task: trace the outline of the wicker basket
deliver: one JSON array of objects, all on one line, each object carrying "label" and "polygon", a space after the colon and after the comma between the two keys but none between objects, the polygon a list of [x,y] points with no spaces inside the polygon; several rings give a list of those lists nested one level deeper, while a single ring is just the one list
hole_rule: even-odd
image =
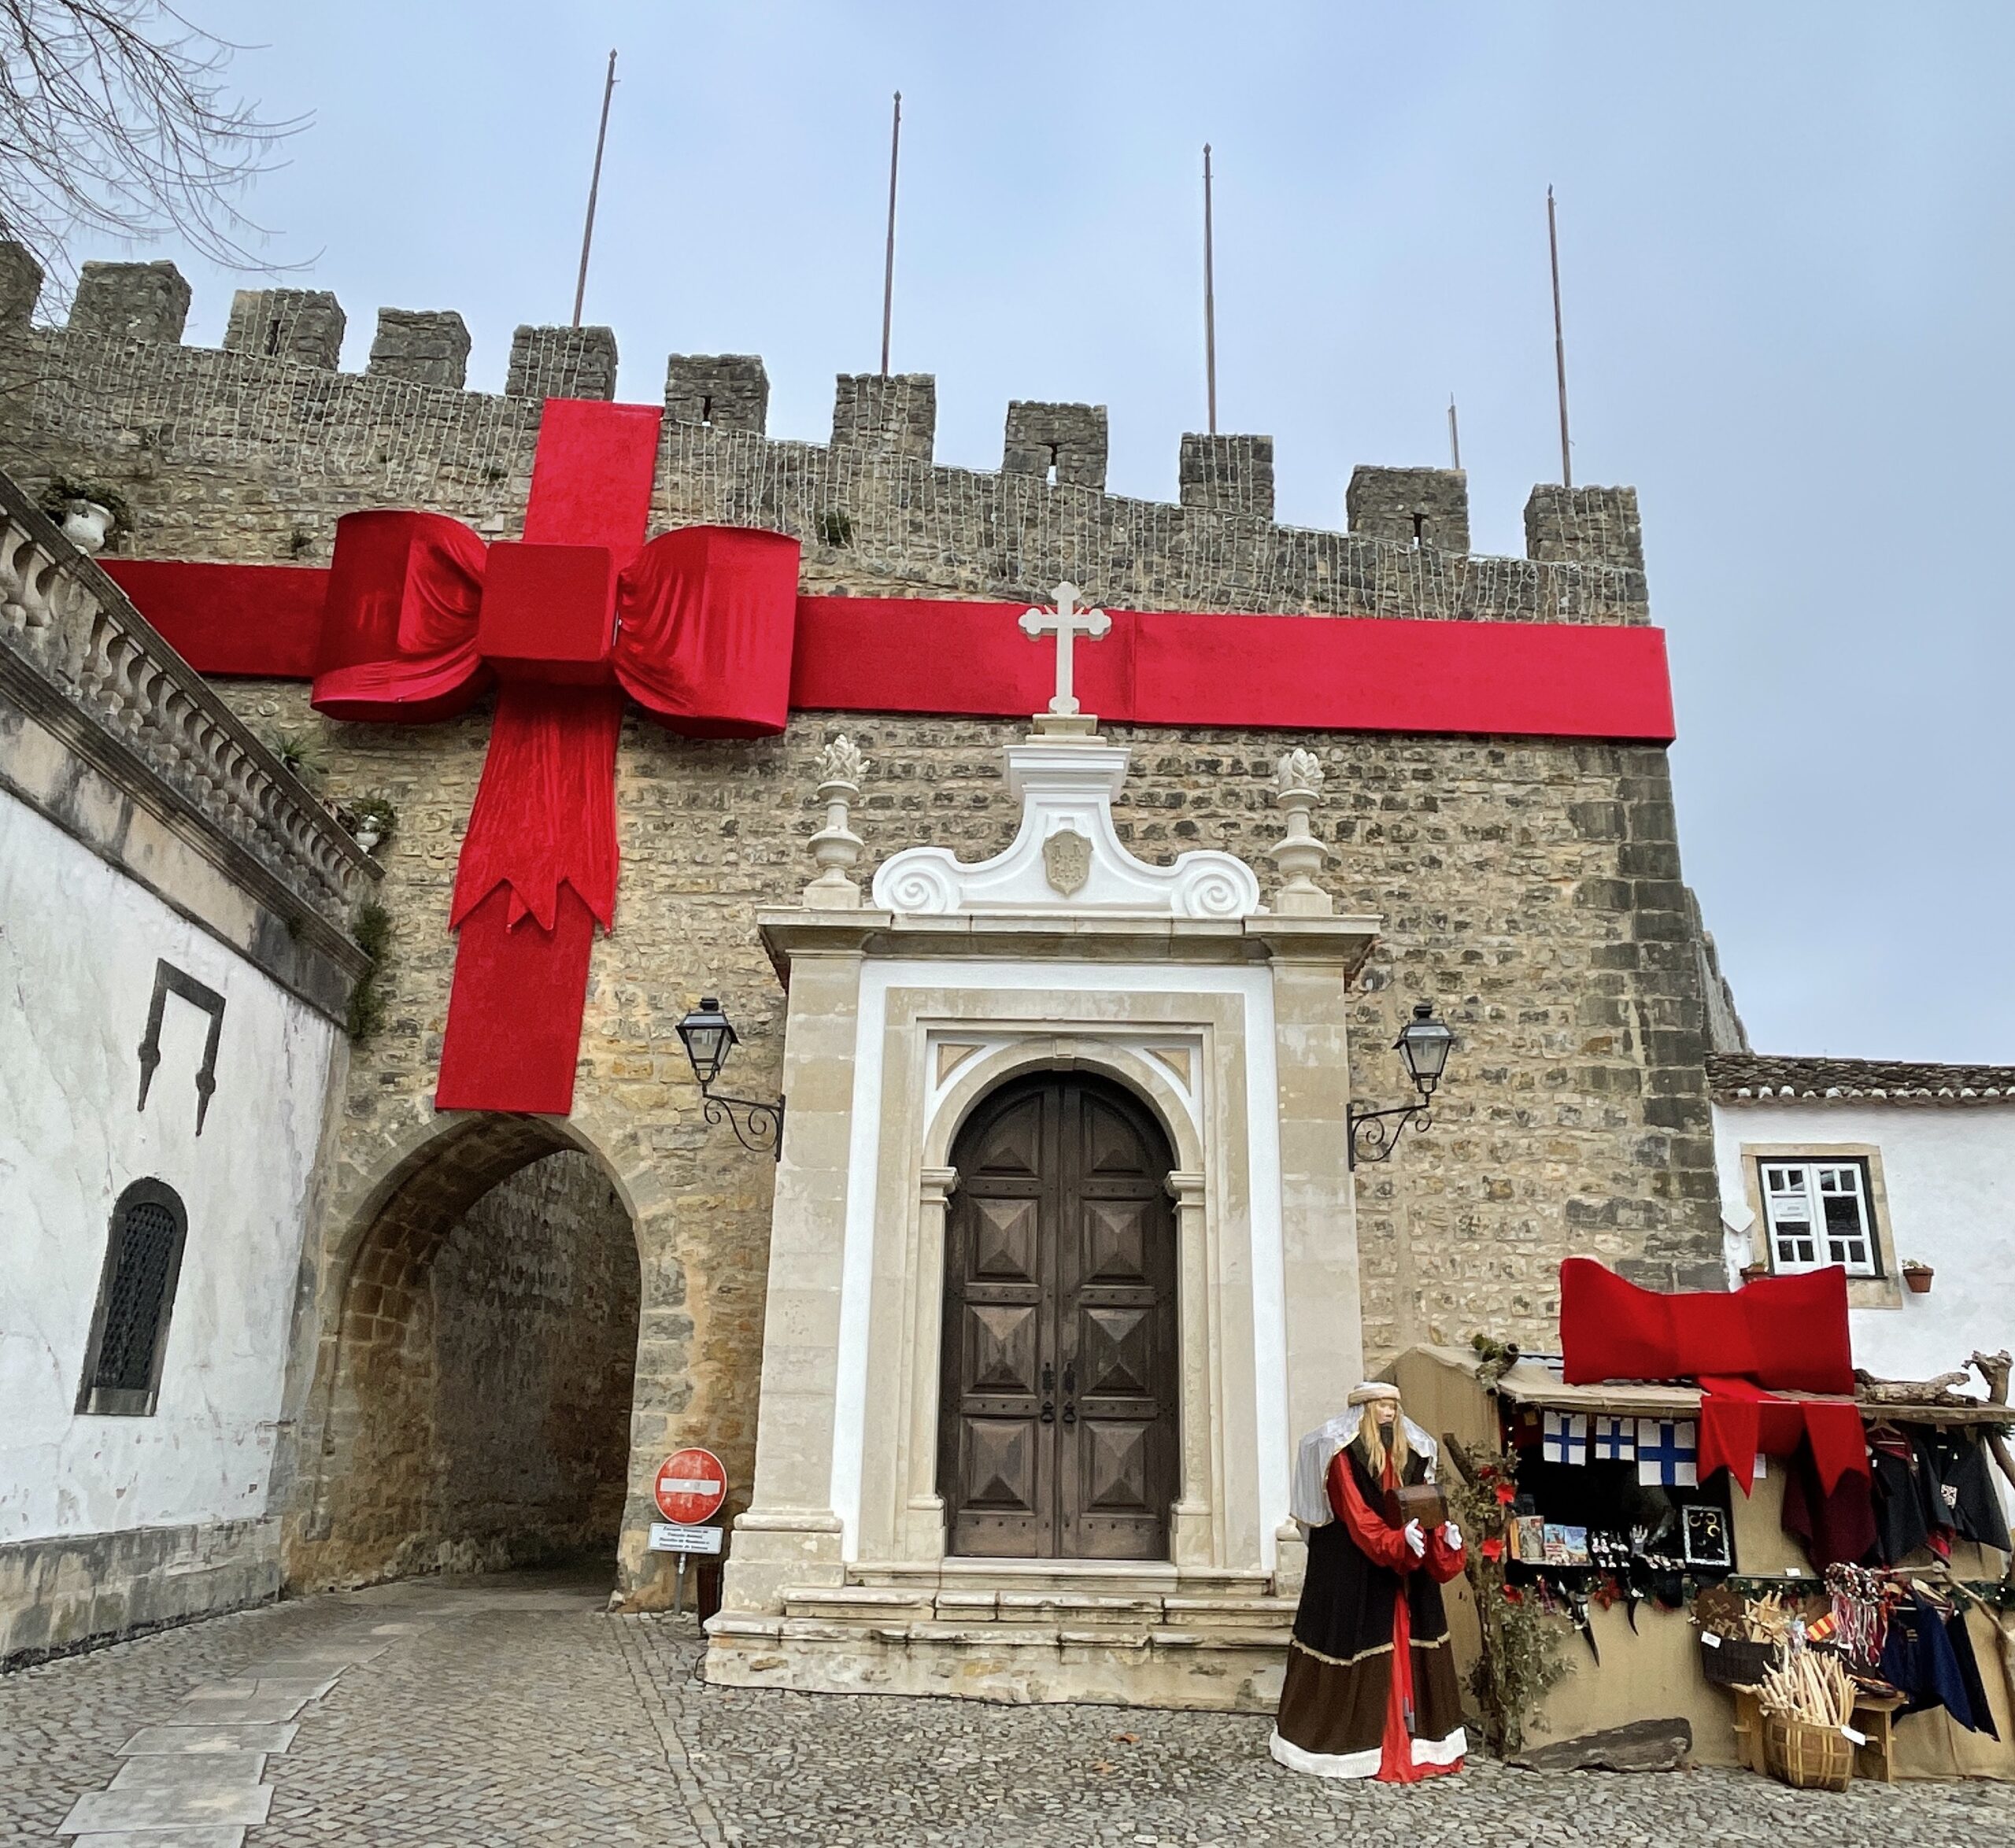
[{"label": "wicker basket", "polygon": [[1770,1775],[1794,1788],[1845,1791],[1853,1776],[1855,1747],[1839,1728],[1795,1720],[1779,1713],[1764,1715],[1763,1737],[1765,1761]]}]

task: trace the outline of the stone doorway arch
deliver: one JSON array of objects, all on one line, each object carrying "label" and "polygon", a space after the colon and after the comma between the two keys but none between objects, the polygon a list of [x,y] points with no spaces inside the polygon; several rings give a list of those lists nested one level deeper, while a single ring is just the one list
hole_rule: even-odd
[{"label": "stone doorway arch", "polygon": [[593,1558],[608,1562],[613,1583],[630,1468],[631,1409],[642,1285],[635,1224],[624,1191],[600,1156],[547,1118],[482,1116],[450,1122],[398,1163],[331,1254],[334,1299],[324,1324],[302,1493],[286,1537],[288,1582],[307,1588],[440,1571],[476,1571]]}]

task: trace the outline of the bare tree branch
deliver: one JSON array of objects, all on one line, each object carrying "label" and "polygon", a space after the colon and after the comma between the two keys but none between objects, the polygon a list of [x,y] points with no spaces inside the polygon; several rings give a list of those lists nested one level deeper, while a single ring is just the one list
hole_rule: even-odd
[{"label": "bare tree branch", "polygon": [[177,235],[203,255],[231,268],[273,268],[250,247],[267,235],[236,203],[254,179],[275,167],[279,143],[307,124],[305,116],[272,120],[230,92],[224,77],[235,46],[195,27],[165,0],[0,0],[0,235],[25,246],[62,296],[75,278],[70,246],[79,232],[95,231],[125,240]]}]

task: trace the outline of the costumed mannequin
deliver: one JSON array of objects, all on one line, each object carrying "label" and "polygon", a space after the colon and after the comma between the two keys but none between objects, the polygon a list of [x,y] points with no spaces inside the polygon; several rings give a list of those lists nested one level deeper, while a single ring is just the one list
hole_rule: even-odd
[{"label": "costumed mannequin", "polygon": [[1425,1532],[1417,1518],[1397,1526],[1385,1514],[1387,1491],[1433,1481],[1436,1457],[1434,1442],[1403,1414],[1396,1388],[1370,1382],[1349,1394],[1347,1411],[1302,1440],[1296,1461],[1291,1511],[1307,1532],[1307,1562],[1270,1754],[1284,1766],[1318,1776],[1408,1783],[1460,1769],[1467,1747],[1440,1587],[1463,1569],[1462,1536],[1452,1521]]}]

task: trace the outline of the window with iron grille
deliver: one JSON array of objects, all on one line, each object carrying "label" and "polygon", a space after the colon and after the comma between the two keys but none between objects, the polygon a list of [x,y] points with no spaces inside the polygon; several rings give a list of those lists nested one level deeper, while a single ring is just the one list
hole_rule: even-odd
[{"label": "window with iron grille", "polygon": [[114,1207],[77,1408],[80,1413],[103,1415],[150,1415],[155,1407],[187,1229],[186,1212],[179,1196],[165,1183],[152,1179],[135,1182],[123,1192]]},{"label": "window with iron grille", "polygon": [[1758,1168],[1769,1233],[1772,1267],[1779,1273],[1806,1271],[1835,1265],[1843,1266],[1850,1277],[1873,1277],[1881,1276],[1880,1251],[1872,1207],[1868,1162],[1860,1158],[1826,1159],[1758,1159]]}]

